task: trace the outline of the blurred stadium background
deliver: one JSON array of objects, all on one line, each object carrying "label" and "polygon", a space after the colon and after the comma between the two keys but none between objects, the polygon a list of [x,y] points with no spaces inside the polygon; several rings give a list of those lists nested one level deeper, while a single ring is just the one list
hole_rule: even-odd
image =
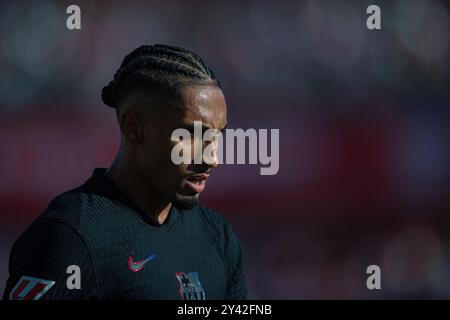
[{"label": "blurred stadium background", "polygon": [[[85,181],[96,167],[108,167],[118,147],[119,137],[113,110],[101,104],[100,90],[112,77],[125,54],[141,44],[162,43],[184,46],[199,53],[221,79],[229,108],[230,128],[280,128],[280,170],[277,176],[259,176],[259,165],[224,165],[216,170],[203,197],[205,203],[226,215],[241,238],[245,253],[250,299],[353,298],[450,298],[450,199],[449,110],[450,4],[445,1],[259,1],[0,1],[0,289],[2,293],[8,273],[8,255],[13,242],[26,226],[36,218],[54,196]],[[68,31],[65,25],[67,5],[79,4],[82,11],[82,31]],[[382,31],[366,30],[366,7],[371,4],[380,5],[382,12]],[[382,271],[382,291],[369,291],[366,287],[366,266],[379,264]]]}]

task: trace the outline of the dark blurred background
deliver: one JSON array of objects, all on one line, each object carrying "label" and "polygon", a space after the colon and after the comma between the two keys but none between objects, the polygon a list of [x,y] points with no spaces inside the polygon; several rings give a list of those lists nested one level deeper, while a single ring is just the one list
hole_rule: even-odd
[{"label": "dark blurred background", "polygon": [[[0,289],[2,293],[8,274],[8,254],[14,240],[42,211],[53,197],[84,182],[96,167],[108,167],[120,143],[114,111],[101,103],[100,89],[111,80],[123,57],[138,45],[160,43],[182,46],[197,52],[216,73],[222,83],[228,104],[230,128],[280,128],[280,170],[276,176],[260,176],[258,165],[223,165],[216,170],[202,199],[204,203],[226,215],[239,235],[245,252],[249,297],[254,299],[357,298],[450,298],[450,198],[449,111],[450,3],[443,1],[317,1],[1,1],[0,7]],[[66,7],[77,3],[81,8],[82,30],[72,31],[66,29]],[[366,287],[366,267],[372,264],[380,265],[382,290],[369,291]],[[376,3],[381,9],[382,30],[366,29],[366,7]]]}]

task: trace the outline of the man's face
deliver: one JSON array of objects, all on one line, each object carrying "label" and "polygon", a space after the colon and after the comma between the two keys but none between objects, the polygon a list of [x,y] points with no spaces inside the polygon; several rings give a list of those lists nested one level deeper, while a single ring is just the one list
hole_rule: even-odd
[{"label": "man's face", "polygon": [[[181,97],[179,103],[156,108],[150,113],[145,125],[145,138],[138,154],[141,171],[161,196],[172,202],[175,206],[187,208],[193,206],[197,201],[200,193],[204,190],[206,182],[212,168],[217,166],[217,158],[212,158],[216,162],[208,164],[204,162],[200,164],[194,164],[194,158],[193,145],[195,141],[193,133],[191,137],[191,159],[190,164],[175,165],[172,160],[171,155],[173,147],[180,142],[186,144],[186,141],[172,141],[172,132],[176,129],[182,128],[194,133],[194,121],[201,121],[204,130],[211,129],[223,130],[227,123],[227,112],[226,103],[221,89],[213,86],[189,86],[181,89]],[[201,145],[205,148],[210,142],[205,142]]]}]

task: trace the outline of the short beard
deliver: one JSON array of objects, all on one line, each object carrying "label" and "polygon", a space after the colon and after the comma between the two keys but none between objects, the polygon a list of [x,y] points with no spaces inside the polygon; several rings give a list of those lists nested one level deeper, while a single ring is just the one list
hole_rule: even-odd
[{"label": "short beard", "polygon": [[189,210],[195,207],[198,203],[198,194],[193,196],[184,196],[177,193],[176,192],[175,198],[172,202],[172,204],[175,208],[183,210]]}]

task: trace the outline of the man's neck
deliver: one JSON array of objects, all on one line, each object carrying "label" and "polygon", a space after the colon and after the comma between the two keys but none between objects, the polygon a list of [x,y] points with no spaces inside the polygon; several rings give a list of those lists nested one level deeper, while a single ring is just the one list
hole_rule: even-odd
[{"label": "man's neck", "polygon": [[143,176],[135,170],[135,166],[130,166],[126,164],[126,162],[116,158],[110,167],[106,171],[106,173],[122,192],[123,192],[142,210],[152,219],[162,225],[166,220],[169,214],[171,207],[171,202],[166,201],[161,198],[153,187],[148,185]]}]

